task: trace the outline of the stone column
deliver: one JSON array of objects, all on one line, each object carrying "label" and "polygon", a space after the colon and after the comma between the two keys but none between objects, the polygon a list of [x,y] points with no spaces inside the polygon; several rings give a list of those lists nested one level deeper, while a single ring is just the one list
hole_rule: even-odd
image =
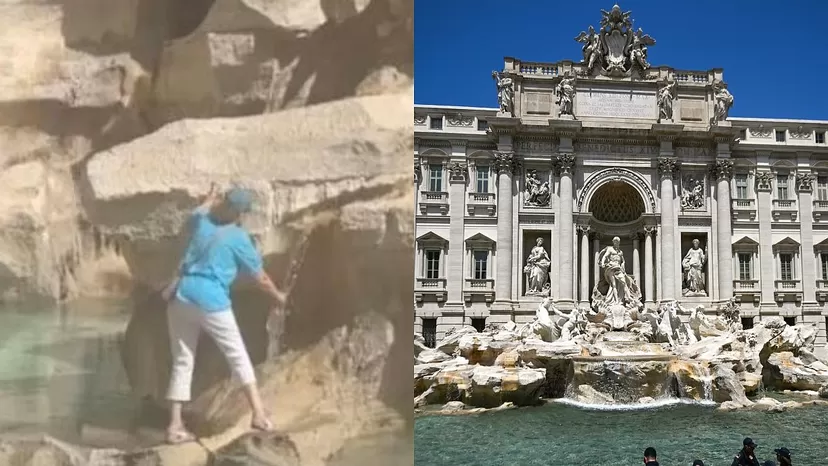
[{"label": "stone column", "polygon": [[644,229],[645,239],[645,302],[648,304],[653,304],[655,300],[654,291],[654,256],[653,237],[656,231],[655,227],[648,227]]},{"label": "stone column", "polygon": [[670,157],[659,157],[658,166],[661,179],[661,191],[660,195],[661,203],[661,252],[660,259],[662,279],[662,289],[661,294],[662,300],[667,301],[676,299],[675,254],[675,221],[673,180],[678,168],[677,159]]},{"label": "stone column", "polygon": [[633,268],[633,275],[636,282],[640,289],[641,285],[640,274],[640,246],[639,233],[637,232],[631,235],[633,243],[633,260],[632,264]]},{"label": "stone column", "polygon": [[449,213],[450,217],[449,232],[449,248],[446,260],[447,296],[446,305],[463,305],[463,287],[465,283],[464,262],[466,248],[464,242],[464,226],[466,187],[468,177],[468,167],[465,163],[453,162],[448,164],[449,184]]},{"label": "stone column", "polygon": [[573,196],[573,172],[575,161],[574,155],[570,153],[562,153],[557,156],[558,167],[560,171],[560,200],[559,211],[560,225],[559,254],[560,258],[559,265],[559,279],[560,283],[559,290],[559,301],[568,304],[574,304],[574,290],[573,277],[575,268],[572,244],[574,235],[573,228],[573,212],[572,208]]},{"label": "stone column", "polygon": [[516,167],[516,159],[513,152],[497,152],[496,156],[495,165],[498,174],[497,209],[497,231],[495,289],[495,299],[499,302],[511,302],[513,230],[512,226],[513,202],[513,177]]},{"label": "stone column", "polygon": [[733,162],[728,159],[717,159],[714,166],[717,183],[717,233],[717,263],[719,283],[718,282],[719,300],[726,301],[733,297],[733,263],[731,223],[732,219],[731,208],[730,185],[733,173]]},{"label": "stone column", "polygon": [[807,305],[815,307],[817,305],[816,298],[816,259],[814,251],[813,238],[813,221],[812,186],[815,180],[815,175],[808,173],[797,174],[797,187],[799,194],[798,202],[799,202],[802,273],[801,273],[803,296],[803,307]]},{"label": "stone column", "polygon": [[580,303],[583,304],[588,305],[589,301],[589,274],[590,264],[589,241],[589,226],[583,225],[578,225],[578,231],[581,236],[580,250]]},{"label": "stone column", "polygon": [[593,245],[593,279],[595,284],[597,284],[599,280],[600,270],[598,264],[600,249],[600,233],[592,233]]},{"label": "stone column", "polygon": [[[414,205],[415,227],[415,237],[416,235],[416,216],[418,211],[419,193],[419,186],[421,179],[421,165],[419,160],[415,160],[414,165]],[[419,246],[415,244],[414,253],[415,251],[414,270],[414,288],[416,289],[417,278],[420,277],[420,263]]]},{"label": "stone column", "polygon": [[756,175],[757,215],[759,223],[759,261],[761,296],[761,306],[776,308],[774,297],[774,280],[776,267],[773,256],[772,238],[771,192],[774,175],[771,171],[758,171]]}]

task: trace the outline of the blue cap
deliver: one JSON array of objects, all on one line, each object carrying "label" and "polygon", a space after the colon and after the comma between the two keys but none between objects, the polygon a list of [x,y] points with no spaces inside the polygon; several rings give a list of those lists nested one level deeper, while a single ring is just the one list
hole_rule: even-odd
[{"label": "blue cap", "polygon": [[240,213],[246,213],[252,210],[253,196],[252,192],[246,189],[240,188],[232,188],[226,195],[226,200],[233,209]]}]

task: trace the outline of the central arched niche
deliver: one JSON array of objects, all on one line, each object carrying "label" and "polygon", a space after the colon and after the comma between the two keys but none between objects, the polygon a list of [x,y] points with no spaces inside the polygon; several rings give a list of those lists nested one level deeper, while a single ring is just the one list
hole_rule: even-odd
[{"label": "central arched niche", "polygon": [[628,223],[637,220],[645,211],[645,205],[638,192],[630,185],[622,181],[611,181],[598,188],[590,201],[589,210],[595,219],[607,223]]}]

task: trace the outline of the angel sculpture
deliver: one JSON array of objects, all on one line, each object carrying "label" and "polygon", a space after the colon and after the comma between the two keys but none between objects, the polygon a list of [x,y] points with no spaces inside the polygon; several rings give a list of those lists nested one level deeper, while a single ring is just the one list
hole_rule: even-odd
[{"label": "angel sculpture", "polygon": [[631,35],[630,43],[627,47],[627,52],[632,63],[640,66],[642,70],[646,70],[651,66],[647,61],[647,46],[655,45],[655,40],[648,35],[643,33],[643,31],[640,27],[635,33]]},{"label": "angel sculpture", "polygon": [[595,32],[594,28],[590,25],[587,33],[582,31],[579,36],[575,38],[576,41],[583,44],[582,50],[583,54],[583,63],[587,65],[587,72],[591,72],[594,68],[595,64],[600,61],[601,51],[601,46],[600,35]]}]

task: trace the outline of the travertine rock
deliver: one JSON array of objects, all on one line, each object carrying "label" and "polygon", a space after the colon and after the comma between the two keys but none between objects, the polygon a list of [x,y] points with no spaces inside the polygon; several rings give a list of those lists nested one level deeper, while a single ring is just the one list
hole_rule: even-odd
[{"label": "travertine rock", "polygon": [[819,390],[822,385],[828,383],[828,365],[818,360],[799,357],[788,351],[770,354],[767,361],[768,369],[765,373],[765,384],[770,387],[781,389],[806,390]]},{"label": "travertine rock", "polygon": [[541,388],[545,380],[545,370],[541,369],[495,367],[487,366],[475,366],[470,379],[470,384],[465,394],[466,404],[479,407],[492,408],[499,406],[506,402],[511,402],[519,406],[527,406],[534,405],[539,403]]}]

